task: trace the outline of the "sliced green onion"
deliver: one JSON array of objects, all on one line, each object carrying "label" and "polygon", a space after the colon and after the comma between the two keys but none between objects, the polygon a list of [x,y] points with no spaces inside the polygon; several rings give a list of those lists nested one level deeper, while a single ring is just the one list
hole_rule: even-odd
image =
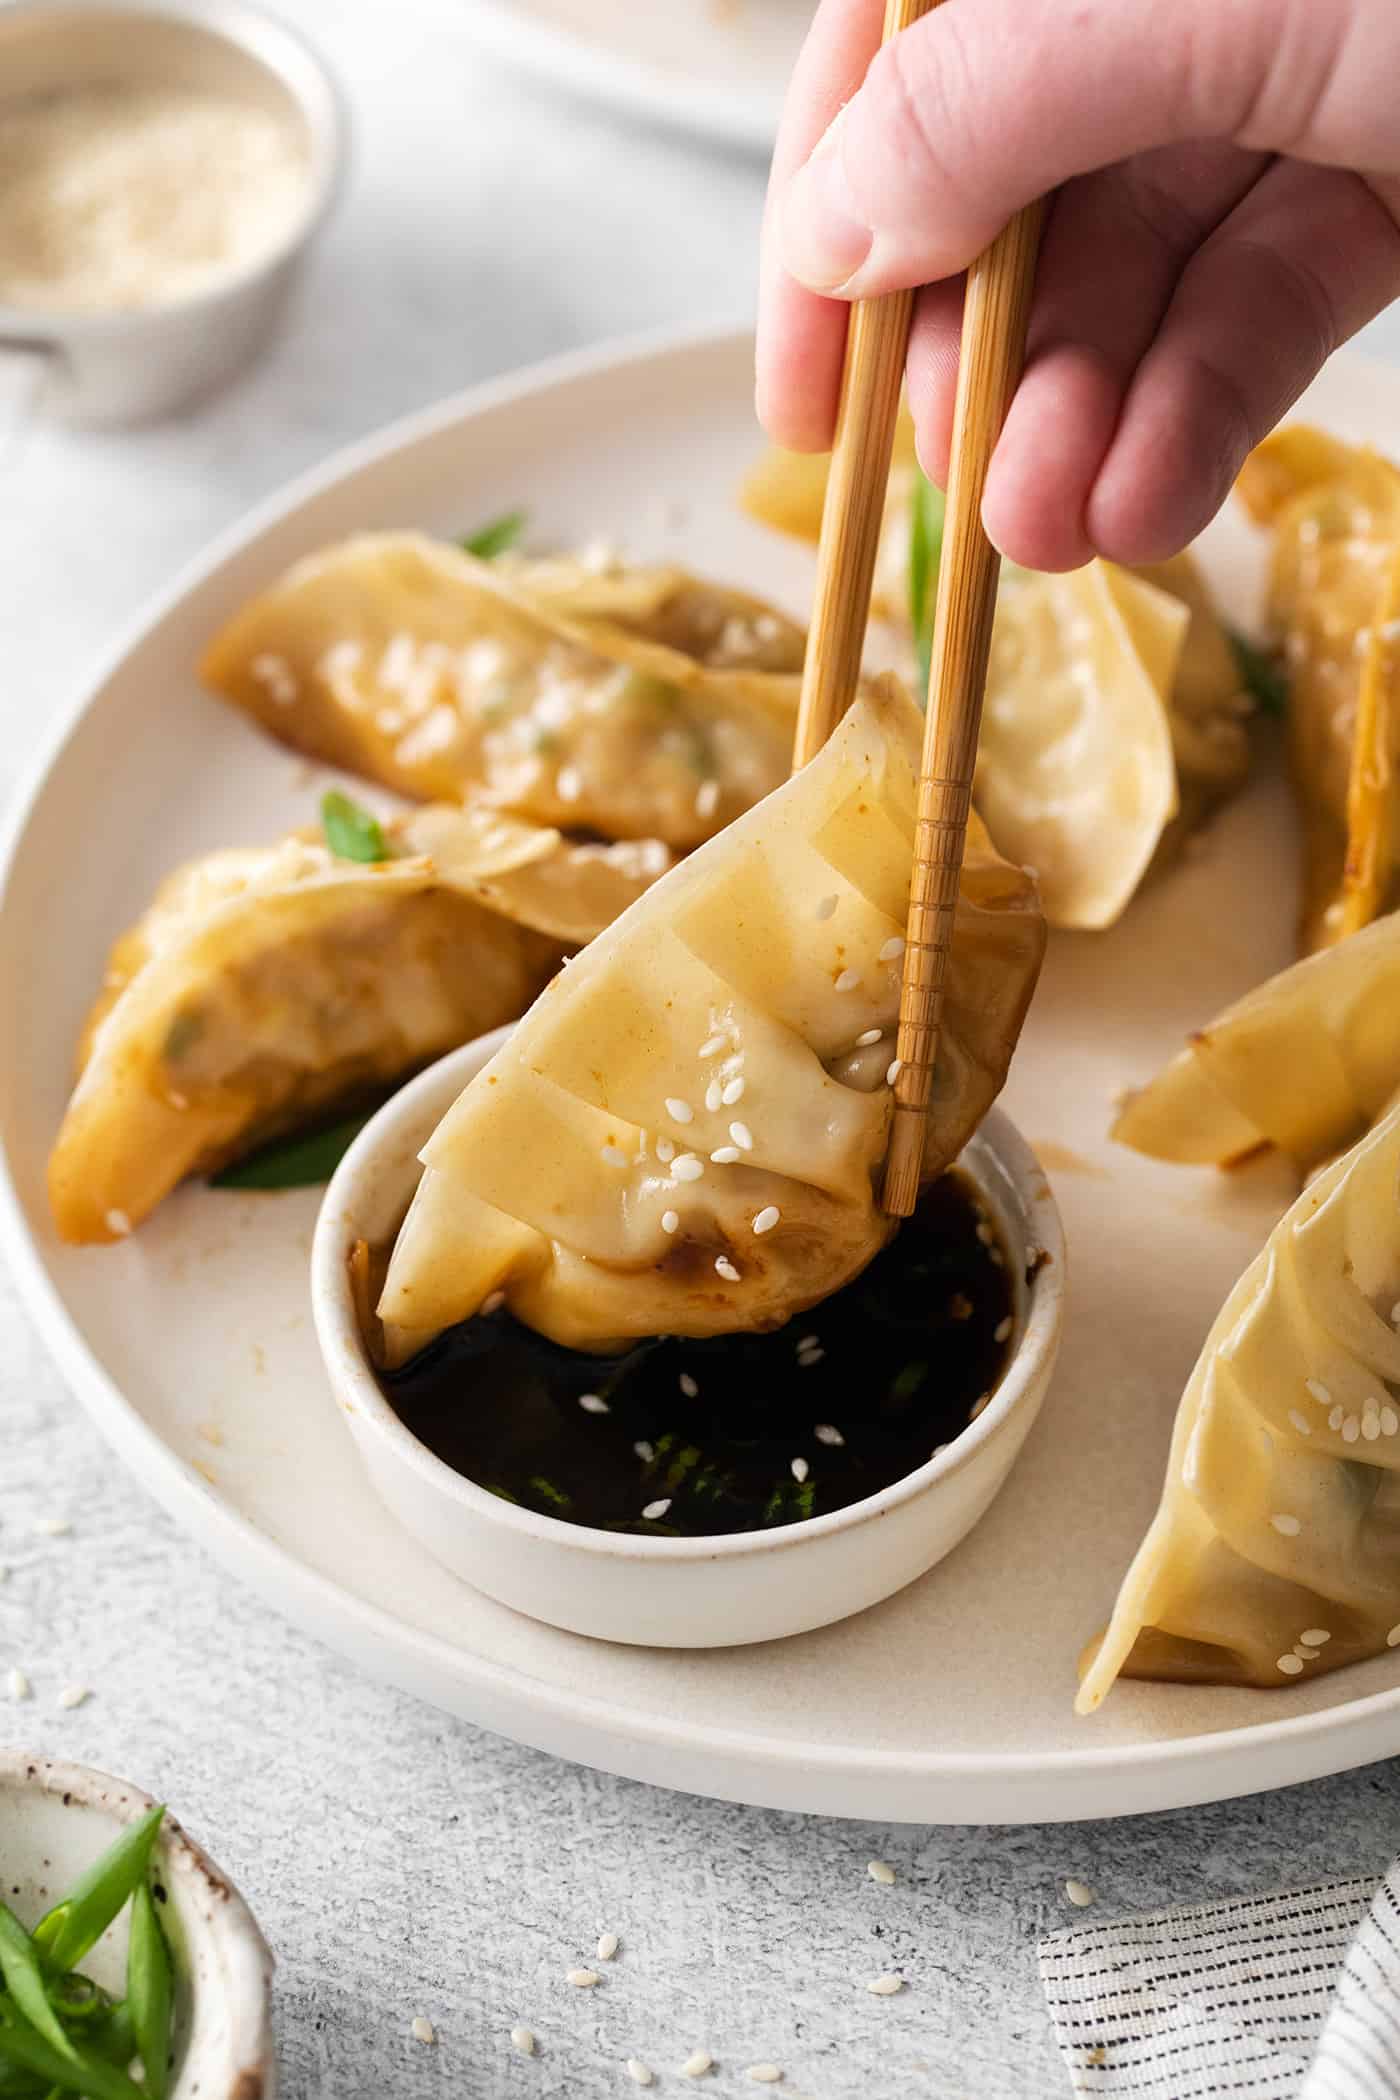
[{"label": "sliced green onion", "polygon": [[341,1158],[368,1121],[372,1111],[339,1121],[308,1134],[300,1134],[268,1145],[210,1177],[211,1187],[240,1190],[274,1190],[323,1185],[328,1182]]},{"label": "sliced green onion", "polygon": [[514,510],[501,515],[470,535],[464,537],[460,543],[464,551],[482,560],[490,560],[517,544],[528,521],[528,514],[522,510]]},{"label": "sliced green onion", "polygon": [[127,1964],[127,2000],[143,2072],[143,2083],[151,2100],[164,2100],[168,2089],[173,1986],[170,1959],[148,1882],[143,1880],[133,1894]]},{"label": "sliced green onion", "polygon": [[78,1964],[107,1929],[144,1877],[166,1809],[159,1803],[137,1822],[129,1826],[81,1878],[72,1891],[42,1918],[31,1936],[49,1972],[67,1972]]},{"label": "sliced green onion", "polygon": [[49,2000],[38,1950],[18,1918],[4,1903],[0,1901],[0,1974],[17,2011],[64,2057],[72,2057],[73,2046]]},{"label": "sliced green onion", "polygon": [[383,828],[375,816],[340,790],[330,790],[322,798],[321,815],[326,844],[336,858],[364,864],[378,863],[390,857]]},{"label": "sliced green onion", "polygon": [[1286,677],[1268,654],[1237,631],[1226,630],[1242,681],[1263,712],[1281,718],[1287,711],[1289,691]]},{"label": "sliced green onion", "polygon": [[920,704],[926,699],[930,675],[937,578],[941,557],[946,499],[916,463],[913,472],[908,563],[908,607],[914,647],[920,675]]}]

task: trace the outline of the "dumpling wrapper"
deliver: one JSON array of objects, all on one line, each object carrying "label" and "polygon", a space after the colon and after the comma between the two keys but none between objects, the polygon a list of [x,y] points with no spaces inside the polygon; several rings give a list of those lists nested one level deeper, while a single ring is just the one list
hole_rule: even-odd
[{"label": "dumpling wrapper", "polygon": [[1272,634],[1286,659],[1290,684],[1287,721],[1291,771],[1304,831],[1304,893],[1299,943],[1306,953],[1343,939],[1395,904],[1400,883],[1400,469],[1368,448],[1353,448],[1303,425],[1271,435],[1251,456],[1240,478],[1239,491],[1252,516],[1275,532],[1267,617]]},{"label": "dumpling wrapper", "polygon": [[[1048,923],[1071,928],[1101,928],[1115,922],[1151,867],[1160,867],[1219,802],[1240,789],[1251,765],[1247,719],[1252,710],[1227,636],[1193,557],[1184,554],[1135,571],[1098,561],[1069,576],[1043,576],[1003,567],[983,718],[975,801],[1000,851],[1037,868]],[[830,458],[773,451],[760,458],[740,490],[741,505],[762,522],[815,541]],[[909,536],[915,467],[912,423],[901,417],[877,557],[872,610],[904,637],[909,633]]]},{"label": "dumpling wrapper", "polygon": [[594,571],[566,561],[489,563],[412,532],[361,535],[300,562],[232,618],[207,649],[200,671],[207,684],[294,748],[416,798],[462,800],[474,796],[537,821],[617,839],[657,837],[680,849],[701,843],[779,783],[790,765],[804,638],[801,629],[761,602],[670,568]]},{"label": "dumpling wrapper", "polygon": [[1160,1509],[1121,1588],[1109,1628],[1088,1663],[1076,1704],[1082,1714],[1095,1710],[1118,1675],[1277,1688],[1382,1652],[1400,1637],[1400,1341],[1389,1314],[1400,1294],[1400,1110],[1395,1110],[1305,1189],[1232,1291],[1210,1333],[1179,1407]]},{"label": "dumpling wrapper", "polygon": [[[875,1193],[892,1111],[885,1073],[892,1058],[910,880],[921,719],[893,680],[858,701],[820,754],[766,801],[678,867],[567,967],[444,1118],[421,1155],[426,1170],[394,1250],[379,1308],[389,1360],[400,1363],[499,1291],[520,1320],[566,1346],[604,1352],[651,1333],[703,1335],[774,1328],[858,1274],[893,1231]],[[955,1157],[1001,1088],[1041,962],[1046,934],[1031,879],[999,858],[974,821],[963,876],[929,1129],[926,1171],[933,1176]]]},{"label": "dumpling wrapper", "polygon": [[174,871],[137,925],[117,941],[80,1045],[80,1076],[49,1161],[49,1197],[60,1235],[71,1242],[112,1241],[132,1230],[188,1173],[212,1171],[278,1134],[398,1080],[418,1066],[522,1012],[571,948],[617,916],[671,861],[659,842],[575,847],[555,833],[499,815],[438,806],[384,826],[396,858],[372,864],[336,859],[315,831],[266,847],[221,851]]},{"label": "dumpling wrapper", "polygon": [[1113,1127],[1113,1138],[1139,1152],[1176,1163],[1224,1165],[1263,1145],[1274,1144],[1306,1170],[1351,1144],[1384,1111],[1400,1084],[1400,913],[1392,913],[1341,943],[1290,966],[1224,1010],[1147,1085],[1128,1100]]}]

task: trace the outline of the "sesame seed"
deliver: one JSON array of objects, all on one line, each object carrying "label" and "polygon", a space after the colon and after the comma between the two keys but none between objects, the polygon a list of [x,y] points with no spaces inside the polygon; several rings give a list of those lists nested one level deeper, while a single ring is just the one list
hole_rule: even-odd
[{"label": "sesame seed", "polygon": [[994,1330],[994,1341],[1003,1342],[1008,1339],[1012,1331],[1012,1318],[1008,1316],[1002,1319]]},{"label": "sesame seed", "polygon": [[1316,1659],[1318,1653],[1317,1649],[1301,1641],[1296,1643],[1292,1653],[1306,1663]]},{"label": "sesame seed", "polygon": [[887,1067],[885,1078],[886,1085],[890,1087],[894,1086],[903,1068],[903,1060],[897,1056]]},{"label": "sesame seed", "polygon": [[12,1700],[20,1701],[31,1697],[31,1686],[28,1678],[22,1670],[13,1666],[8,1672],[6,1682],[8,1695]]},{"label": "sesame seed", "polygon": [[1310,1422],[1297,1410],[1289,1410],[1289,1417],[1290,1423],[1300,1435],[1310,1436],[1312,1432]]},{"label": "sesame seed", "polygon": [[606,1164],[618,1167],[625,1167],[628,1163],[628,1156],[616,1143],[608,1142],[601,1147],[601,1156]]},{"label": "sesame seed", "polygon": [[1281,1673],[1290,1676],[1301,1674],[1304,1668],[1304,1663],[1299,1657],[1291,1653],[1278,1657],[1276,1666]]},{"label": "sesame seed", "polygon": [[1328,1389],[1318,1380],[1310,1378],[1305,1381],[1306,1390],[1319,1406],[1330,1407],[1331,1403],[1331,1395]]},{"label": "sesame seed", "polygon": [[639,1440],[633,1444],[634,1453],[643,1463],[648,1464],[653,1462],[656,1455],[654,1445],[646,1440]]},{"label": "sesame seed", "polygon": [[484,1316],[490,1316],[500,1309],[504,1305],[506,1294],[503,1290],[498,1289],[489,1294],[487,1298],[483,1301],[479,1309],[480,1314]]},{"label": "sesame seed", "polygon": [[133,1229],[130,1217],[124,1210],[113,1208],[105,1213],[105,1222],[107,1229],[117,1237],[123,1237],[129,1235]]},{"label": "sesame seed", "polygon": [[867,1981],[865,1988],[873,1995],[884,1997],[892,1997],[904,1989],[904,1979],[891,1973],[886,1973]]},{"label": "sesame seed", "polygon": [[1400,1644],[1400,1623],[1390,1629],[1386,1636],[1386,1643],[1387,1647],[1393,1648]]},{"label": "sesame seed", "polygon": [[660,1223],[662,1231],[671,1236],[677,1231],[679,1224],[679,1215],[674,1209],[668,1209],[663,1212]]},{"label": "sesame seed", "polygon": [[815,916],[817,920],[823,922],[829,920],[835,913],[838,907],[839,897],[834,894],[822,898],[815,908]]},{"label": "sesame seed", "polygon": [[793,1479],[800,1484],[805,1483],[809,1476],[809,1464],[805,1458],[799,1456],[793,1458],[790,1464],[790,1469]]},{"label": "sesame seed", "polygon": [[707,819],[715,814],[719,804],[721,789],[719,780],[711,778],[702,782],[696,793],[695,806],[697,814],[701,817]]},{"label": "sesame seed", "polygon": [[689,2079],[703,2077],[713,2066],[713,2058],[705,2050],[695,2050],[680,2067],[680,2075]]},{"label": "sesame seed", "polygon": [[779,2083],[783,2077],[782,2069],[773,2063],[758,2063],[748,2067],[745,2074],[750,2081],[763,2084]]},{"label": "sesame seed", "polygon": [[601,1980],[597,1972],[583,1968],[573,1968],[566,1973],[566,1981],[575,1988],[585,1989],[595,1987]]},{"label": "sesame seed", "polygon": [[732,1262],[725,1256],[718,1256],[714,1264],[715,1270],[724,1280],[734,1282],[741,1280],[740,1272]]},{"label": "sesame seed", "polygon": [[421,2014],[415,2016],[411,2024],[412,2035],[420,2043],[426,2045],[434,2044],[436,2040],[435,2030],[430,2020]]},{"label": "sesame seed", "polygon": [[849,967],[842,970],[834,980],[834,990],[842,993],[856,989],[861,983],[860,971]]},{"label": "sesame seed", "polygon": [[712,1163],[723,1164],[737,1163],[742,1156],[739,1148],[731,1144],[720,1147],[711,1152],[709,1156]]},{"label": "sesame seed", "polygon": [[772,1230],[779,1223],[781,1215],[780,1209],[775,1205],[767,1205],[754,1218],[752,1228],[755,1235],[762,1235]]},{"label": "sesame seed", "polygon": [[1381,1409],[1380,1418],[1380,1423],[1383,1434],[1387,1436],[1394,1436],[1400,1429],[1400,1415],[1393,1406],[1387,1404]]},{"label": "sesame seed", "polygon": [[823,1360],[826,1352],[820,1345],[813,1348],[805,1349],[799,1349],[797,1356],[798,1368],[810,1368]]},{"label": "sesame seed", "polygon": [[871,1859],[866,1866],[870,1879],[883,1886],[895,1885],[896,1877],[895,1870],[885,1861],[878,1859]]},{"label": "sesame seed", "polygon": [[677,1158],[672,1165],[672,1174],[675,1179],[682,1181],[698,1181],[704,1174],[704,1164],[695,1154],[687,1153]]},{"label": "sesame seed", "polygon": [[584,1412],[595,1415],[604,1415],[610,1412],[609,1403],[601,1396],[591,1392],[580,1395],[578,1404]]},{"label": "sesame seed", "polygon": [[1361,1427],[1363,1436],[1369,1441],[1376,1441],[1381,1436],[1381,1423],[1379,1413],[1371,1410],[1369,1406],[1364,1414]]},{"label": "sesame seed", "polygon": [[716,1034],[709,1037],[699,1048],[698,1057],[703,1060],[711,1058],[717,1054],[726,1047],[727,1037],[721,1034]]},{"label": "sesame seed", "polygon": [[799,1350],[819,1345],[821,1337],[815,1333],[810,1333],[800,1338],[797,1344]]},{"label": "sesame seed", "polygon": [[986,1246],[991,1246],[994,1242],[994,1236],[991,1228],[984,1217],[978,1223],[976,1227],[976,1236],[980,1243]]},{"label": "sesame seed", "polygon": [[1391,1324],[1400,1326],[1400,1300],[1391,1306],[1390,1315]]},{"label": "sesame seed", "polygon": [[1064,1883],[1064,1893],[1069,1902],[1079,1908],[1088,1908],[1096,1899],[1095,1891],[1081,1879],[1072,1876]]},{"label": "sesame seed", "polygon": [[1323,1646],[1332,1637],[1328,1629],[1315,1628],[1306,1630],[1300,1635],[1300,1641],[1317,1648]]},{"label": "sesame seed", "polygon": [[667,1113],[676,1122],[686,1126],[692,1122],[694,1111],[690,1104],[684,1100],[676,1097],[666,1097],[664,1104]]},{"label": "sesame seed", "polygon": [[658,1137],[655,1148],[658,1161],[664,1165],[669,1165],[675,1158],[676,1148],[672,1140],[664,1137]]},{"label": "sesame seed", "polygon": [[1348,1443],[1353,1443],[1358,1440],[1360,1432],[1360,1425],[1358,1419],[1355,1415],[1349,1415],[1344,1422],[1342,1430],[1343,1440]]},{"label": "sesame seed", "polygon": [[[656,1499],[644,1506],[641,1514],[644,1521],[658,1521],[668,1513],[671,1506],[671,1497]],[[596,1982],[598,1978],[594,1977],[588,1980]],[[571,1976],[570,1981],[577,1980]]]},{"label": "sesame seed", "polygon": [[734,1076],[724,1086],[720,1097],[724,1106],[735,1106],[742,1098],[746,1089],[746,1082],[742,1076]]},{"label": "sesame seed", "polygon": [[904,935],[900,933],[892,933],[880,950],[880,962],[898,962],[900,957],[904,952]]},{"label": "sesame seed", "polygon": [[38,1519],[34,1526],[35,1531],[43,1536],[56,1537],[69,1535],[72,1530],[71,1520],[54,1517]]},{"label": "sesame seed", "polygon": [[835,1425],[823,1423],[815,1425],[813,1433],[816,1440],[825,1446],[834,1448],[843,1447],[845,1443],[844,1436]]},{"label": "sesame seed", "polygon": [[654,2083],[654,2074],[650,2068],[638,2058],[628,2058],[625,2067],[630,2078],[639,2086],[648,2087]]},{"label": "sesame seed", "polygon": [[1301,1530],[1300,1520],[1295,1515],[1280,1513],[1270,1516],[1271,1526],[1281,1535],[1289,1537],[1297,1536]]},{"label": "sesame seed", "polygon": [[58,1697],[58,1705],[65,1710],[74,1709],[82,1705],[92,1696],[90,1686],[71,1684],[61,1690]]},{"label": "sesame seed", "polygon": [[729,1134],[734,1143],[743,1150],[752,1150],[754,1142],[750,1128],[747,1124],[741,1121],[730,1122],[729,1129]]},{"label": "sesame seed", "polygon": [[532,2057],[536,2051],[536,2036],[530,2028],[523,2026],[514,2026],[510,2032],[510,2039],[514,2047],[521,2053]]},{"label": "sesame seed", "polygon": [[581,797],[583,789],[583,779],[577,767],[566,766],[559,769],[556,778],[556,791],[560,799],[569,802],[577,801]]},{"label": "sesame seed", "polygon": [[705,1109],[712,1114],[717,1113],[722,1105],[723,1088],[719,1080],[714,1080],[707,1086],[705,1097]]},{"label": "sesame seed", "polygon": [[596,1950],[597,1958],[605,1962],[613,1960],[617,1953],[619,1945],[618,1935],[611,1932],[605,1932],[598,1940]]},{"label": "sesame seed", "polygon": [[699,1385],[691,1374],[682,1372],[679,1377],[679,1386],[682,1393],[688,1398],[693,1400],[699,1396]]},{"label": "sesame seed", "polygon": [[1340,1404],[1333,1406],[1329,1412],[1327,1424],[1328,1428],[1335,1432],[1341,1429],[1345,1416],[1345,1411]]},{"label": "sesame seed", "polygon": [[873,1045],[881,1040],[883,1033],[882,1029],[875,1027],[866,1030],[856,1038],[856,1048],[865,1048]]}]

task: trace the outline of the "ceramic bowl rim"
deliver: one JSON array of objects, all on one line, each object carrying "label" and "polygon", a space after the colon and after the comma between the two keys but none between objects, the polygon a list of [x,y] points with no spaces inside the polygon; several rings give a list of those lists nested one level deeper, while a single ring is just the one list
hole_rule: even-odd
[{"label": "ceramic bowl rim", "polygon": [[[168,1810],[157,1841],[157,1854],[194,1874],[212,1900],[206,1919],[208,1931],[226,1954],[230,1971],[215,1995],[227,2014],[229,2052],[243,2059],[245,2067],[270,2072],[273,2062],[271,1999],[274,1958],[251,1908],[232,1881]],[[156,1798],[137,1785],[101,1769],[36,1752],[0,1746],[0,1791],[55,1796],[86,1814],[103,1816],[128,1825],[156,1806]],[[210,1982],[191,1977],[194,1994],[210,1991]],[[172,2086],[172,2100],[178,2100],[179,2079]]]},{"label": "ceramic bowl rim", "polygon": [[[1001,1168],[1026,1215],[1029,1267],[1016,1347],[989,1404],[938,1456],[871,1495],[835,1511],[768,1530],[676,1538],[620,1534],[564,1521],[504,1500],[451,1468],[406,1427],[385,1398],[366,1356],[349,1285],[345,1229],[358,1208],[377,1156],[418,1119],[426,1100],[443,1094],[443,1107],[510,1037],[509,1025],[484,1035],[439,1059],[392,1096],[367,1123],[339,1163],[318,1211],[311,1252],[311,1299],[318,1344],[336,1399],[397,1464],[417,1473],[425,1486],[457,1504],[464,1516],[533,1543],[607,1558],[655,1565],[757,1557],[789,1550],[880,1519],[931,1492],[974,1460],[1022,1408],[1039,1406],[1059,1342],[1064,1305],[1065,1251],[1062,1226],[1048,1176],[1030,1146],[1006,1113],[992,1107],[975,1133]],[[973,1175],[998,1212],[1005,1208],[996,1191]]]}]

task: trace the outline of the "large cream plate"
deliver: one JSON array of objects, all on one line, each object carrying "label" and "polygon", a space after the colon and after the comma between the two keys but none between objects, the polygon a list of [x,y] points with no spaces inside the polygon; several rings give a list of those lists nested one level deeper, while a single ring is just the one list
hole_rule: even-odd
[{"label": "large cream plate", "polygon": [[[305,819],[315,804],[309,772],[199,690],[191,670],[203,639],[237,603],[298,555],[365,524],[463,528],[522,502],[551,537],[621,535],[639,552],[676,555],[804,608],[809,558],[736,515],[732,489],[753,448],[749,340],[732,336],[595,354],[448,403],[341,457],[259,512],[174,585],[85,686],[10,827],[0,939],[0,1230],[24,1291],[72,1387],[135,1472],[213,1554],[306,1628],[376,1672],[471,1720],[558,1753],[662,1784],[800,1810],[923,1821],[1075,1819],[1162,1808],[1283,1785],[1400,1751],[1400,1655],[1277,1694],[1123,1685],[1093,1721],[1071,1715],[1077,1650],[1102,1620],[1154,1498],[1177,1394],[1214,1312],[1288,1193],[1276,1164],[1226,1177],[1156,1166],[1110,1147],[1105,1135],[1116,1090],[1149,1072],[1190,1026],[1288,957],[1295,853],[1285,793],[1267,777],[1109,935],[1057,937],[1005,1103],[1050,1166],[1070,1241],[1070,1302],[1061,1363],[1042,1417],[1003,1496],[971,1539],[930,1577],[879,1609],[830,1630],[763,1647],[685,1654],[600,1645],[527,1622],[460,1585],[401,1535],[369,1490],[321,1372],[308,1315],[306,1263],[316,1196],[181,1192],[127,1245],[70,1250],[56,1244],[42,1199],[44,1154],[61,1112],[72,1042],[109,942],[175,858]],[[1311,409],[1336,428],[1400,447],[1400,373],[1348,360],[1321,380]],[[1246,612],[1257,550],[1236,520],[1212,529],[1210,570],[1237,613]]]},{"label": "large cream plate", "polygon": [[637,117],[766,154],[774,143],[786,85],[813,12],[814,0],[666,0],[638,6],[637,0],[464,0],[464,21],[481,44],[495,54],[573,94],[608,104]]}]

